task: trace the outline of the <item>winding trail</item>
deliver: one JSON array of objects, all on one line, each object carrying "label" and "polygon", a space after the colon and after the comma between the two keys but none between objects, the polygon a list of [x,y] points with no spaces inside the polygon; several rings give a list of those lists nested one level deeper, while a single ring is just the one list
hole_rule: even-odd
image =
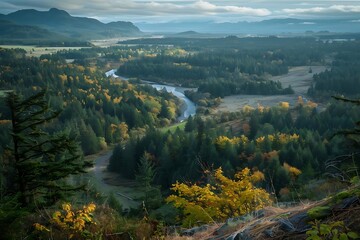
[{"label": "winding trail", "polygon": [[[109,151],[103,153],[96,157],[94,161],[94,167],[90,169],[88,173],[90,177],[89,181],[96,189],[100,193],[104,195],[108,195],[111,193],[113,193],[115,197],[122,205],[123,209],[137,208],[140,204],[140,202],[133,200],[141,196],[141,192],[133,186],[128,185],[129,181],[125,179],[121,179],[118,174],[107,171],[107,167],[111,156],[113,151],[109,149]],[[108,183],[109,179],[118,179],[118,185]]]},{"label": "winding trail", "polygon": [[109,161],[113,151],[108,151],[103,155],[99,156],[94,162],[93,172],[97,181],[98,185],[99,188],[100,186],[100,189],[105,189],[109,186],[108,185],[104,180],[104,172],[107,168]]}]

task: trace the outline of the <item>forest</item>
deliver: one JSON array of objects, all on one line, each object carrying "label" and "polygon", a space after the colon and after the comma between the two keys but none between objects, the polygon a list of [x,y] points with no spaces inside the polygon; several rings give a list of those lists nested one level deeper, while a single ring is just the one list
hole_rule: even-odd
[{"label": "forest", "polygon": [[[61,51],[36,57],[28,57],[25,50],[0,48],[0,181],[0,225],[5,239],[148,239],[171,239],[169,231],[224,221],[262,209],[266,206],[319,200],[359,182],[359,88],[359,40],[329,43],[312,38],[239,38],[230,36],[218,39],[144,39],[125,41],[118,46],[103,48],[96,47]],[[239,111],[231,112],[215,111],[224,96],[250,94],[259,95],[294,95],[293,88],[269,79],[273,76],[280,76],[297,66],[327,66],[325,71],[314,75],[306,96],[298,96],[295,105],[284,101],[272,106],[243,106]],[[143,80],[193,89],[184,92],[198,107],[197,113],[183,122],[178,121],[185,104],[174,95],[165,91],[158,91]],[[110,156],[105,172],[118,176],[115,185],[121,189],[106,195],[89,182],[96,174],[97,161],[104,156]],[[117,69],[117,74],[129,80],[104,76],[109,69]],[[132,193],[121,194],[122,184],[134,189]],[[136,207],[125,207],[125,198],[134,203]],[[111,185],[107,179],[100,179],[103,184]]]},{"label": "forest", "polygon": [[[125,81],[110,81],[98,67],[89,64],[66,63],[66,59],[61,54],[49,56],[43,56],[38,59],[25,57],[25,52],[21,50],[10,50],[0,49],[0,78],[2,88],[6,90],[15,90],[25,97],[29,97],[35,92],[41,89],[47,89],[47,96],[50,106],[55,109],[62,110],[55,123],[48,126],[48,131],[55,132],[66,129],[80,142],[85,155],[96,153],[108,144],[117,143],[124,140],[134,132],[144,131],[147,126],[163,126],[175,121],[180,109],[180,104],[177,98],[165,92],[159,92],[148,86],[133,85]],[[10,113],[2,101],[1,110],[3,119],[10,119]],[[4,146],[8,143],[9,138],[3,137],[1,140]],[[1,130],[6,137],[7,126]]]}]

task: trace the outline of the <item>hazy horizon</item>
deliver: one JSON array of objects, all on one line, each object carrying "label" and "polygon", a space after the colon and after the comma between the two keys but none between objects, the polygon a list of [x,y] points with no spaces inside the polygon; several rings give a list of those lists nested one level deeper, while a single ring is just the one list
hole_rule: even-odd
[{"label": "hazy horizon", "polygon": [[74,16],[94,18],[106,23],[114,21],[130,21],[136,23],[195,22],[201,22],[205,21],[220,22],[259,21],[268,19],[281,18],[318,19],[338,19],[343,18],[357,20],[360,22],[360,0],[344,1],[326,0],[321,0],[311,1],[307,0],[294,2],[290,0],[275,0],[271,1],[263,0],[243,1],[225,0],[221,1],[217,0],[161,0],[149,1],[119,0],[106,0],[102,1],[94,0],[80,1],[66,0],[61,1],[49,0],[0,0],[1,13],[6,14],[23,9],[35,9],[41,11],[46,11],[52,8],[56,8],[64,10]]}]

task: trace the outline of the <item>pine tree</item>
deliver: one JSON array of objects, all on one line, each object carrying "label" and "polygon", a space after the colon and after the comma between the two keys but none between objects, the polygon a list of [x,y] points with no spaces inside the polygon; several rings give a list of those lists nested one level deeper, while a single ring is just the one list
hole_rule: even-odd
[{"label": "pine tree", "polygon": [[153,182],[155,174],[154,165],[151,161],[151,156],[149,153],[145,152],[143,156],[140,158],[140,162],[138,168],[138,172],[136,175],[136,179],[140,186],[144,187],[144,188],[148,189],[151,187],[151,183]]},{"label": "pine tree", "polygon": [[[351,182],[355,181],[359,182],[360,156],[360,121],[357,121],[352,129],[346,129],[336,132],[333,137],[338,136],[342,136],[345,138],[346,142],[350,148],[348,149],[349,153],[335,157],[335,158],[327,160],[325,164],[327,173],[328,174],[345,182],[347,181]],[[332,97],[337,100],[353,104],[356,106],[360,106],[360,99],[350,99],[342,97]]]},{"label": "pine tree", "polygon": [[38,93],[24,100],[14,92],[9,93],[7,97],[7,103],[11,111],[12,131],[12,140],[13,166],[16,171],[16,183],[12,193],[19,193],[19,199],[23,207],[30,207],[34,202],[49,205],[57,201],[66,192],[78,190],[80,187],[72,186],[65,182],[65,178],[73,174],[85,172],[85,168],[92,165],[89,161],[84,161],[78,147],[78,144],[64,132],[50,134],[45,131],[43,126],[58,116],[60,112],[53,111],[49,107],[45,97],[46,92],[43,90]]}]

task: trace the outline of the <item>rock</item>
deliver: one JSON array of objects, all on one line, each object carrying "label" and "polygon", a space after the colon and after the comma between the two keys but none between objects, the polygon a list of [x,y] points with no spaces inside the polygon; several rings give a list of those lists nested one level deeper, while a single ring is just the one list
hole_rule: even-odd
[{"label": "rock", "polygon": [[340,209],[338,210],[349,208],[352,204],[359,203],[359,197],[355,196],[351,197],[345,199],[341,201],[341,203],[335,206],[334,209]]},{"label": "rock", "polygon": [[265,236],[270,237],[272,237],[270,238],[274,237],[274,235],[273,228],[269,229],[266,229],[263,233]]},{"label": "rock", "polygon": [[293,224],[296,228],[296,232],[302,233],[307,231],[307,230],[311,229],[311,227],[309,223],[308,223],[310,220],[306,212],[304,212],[302,213],[297,214],[289,219]]},{"label": "rock", "polygon": [[279,219],[278,221],[280,224],[280,228],[286,232],[294,232],[295,230],[295,228],[293,224],[291,224],[293,223],[288,220],[290,219]]},{"label": "rock", "polygon": [[301,233],[305,232],[310,229],[311,229],[311,227],[308,223],[309,219],[310,220],[307,213],[306,212],[302,212],[302,213],[297,214],[287,219],[281,219],[279,220],[280,226],[281,229],[287,232],[296,232]]}]

